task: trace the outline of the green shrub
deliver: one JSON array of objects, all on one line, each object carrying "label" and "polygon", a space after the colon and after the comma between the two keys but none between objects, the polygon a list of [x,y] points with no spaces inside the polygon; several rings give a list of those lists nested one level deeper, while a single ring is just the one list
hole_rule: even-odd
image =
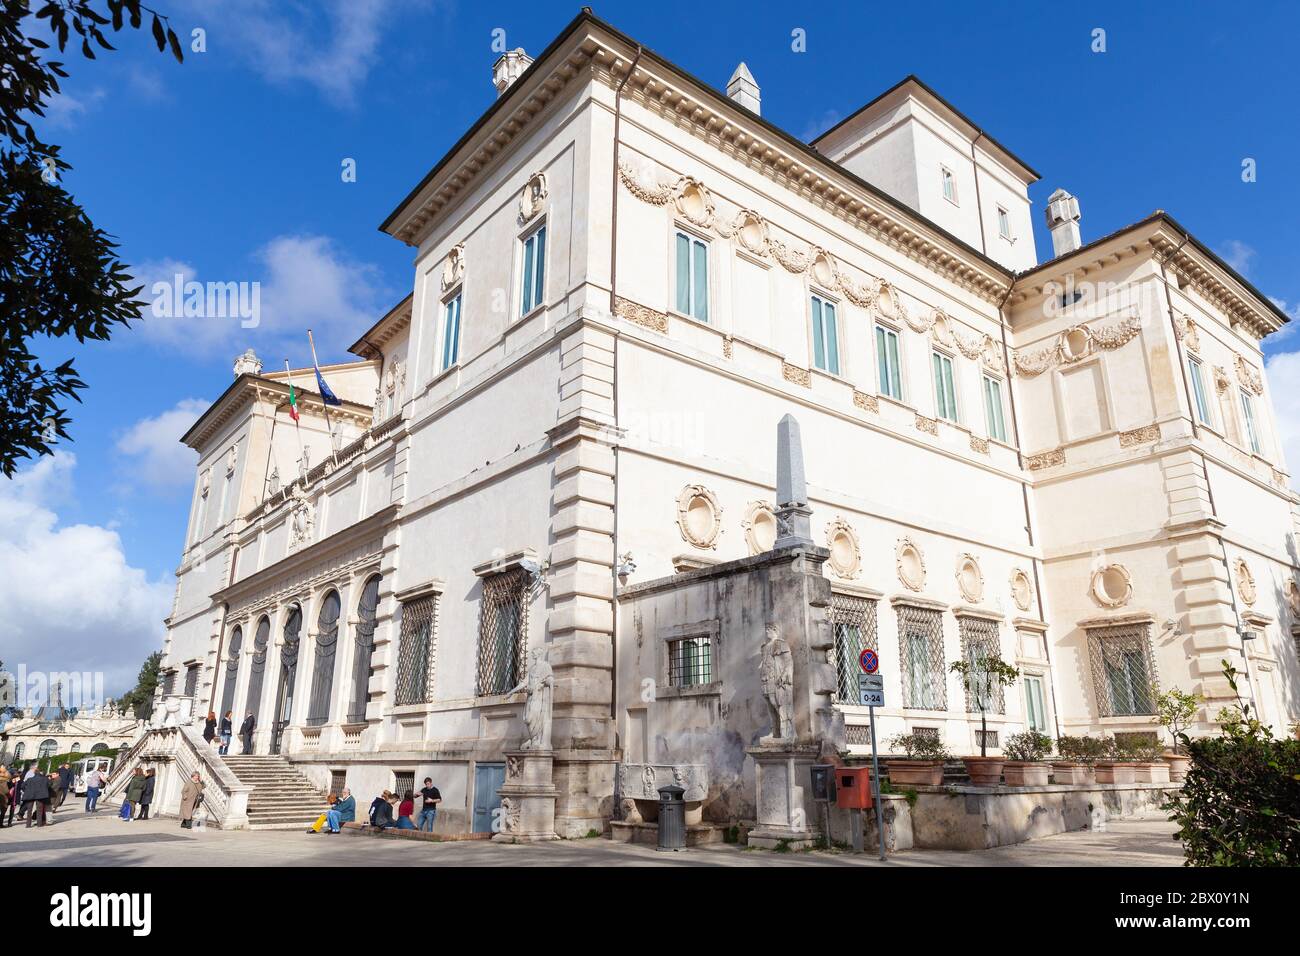
[{"label": "green shrub", "polygon": [[948,759],[949,754],[938,735],[915,732],[894,736],[887,742],[891,750],[903,750],[905,759],[935,761]]},{"label": "green shrub", "polygon": [[1021,762],[1034,762],[1041,761],[1051,751],[1052,739],[1046,735],[1036,731],[1029,731],[1013,735],[1007,739],[1003,747],[1004,754],[1009,760]]},{"label": "green shrub", "polygon": [[1090,764],[1105,757],[1108,745],[1105,739],[1087,736],[1077,737],[1065,735],[1059,738],[1057,742],[1057,751],[1063,761]]}]

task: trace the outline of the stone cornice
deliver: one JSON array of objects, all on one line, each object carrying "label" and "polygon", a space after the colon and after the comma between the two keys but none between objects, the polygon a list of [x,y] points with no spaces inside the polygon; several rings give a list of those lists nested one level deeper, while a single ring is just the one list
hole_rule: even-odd
[{"label": "stone cornice", "polygon": [[382,359],[382,349],[409,327],[413,313],[413,292],[396,305],[349,348],[349,352],[369,360]]}]

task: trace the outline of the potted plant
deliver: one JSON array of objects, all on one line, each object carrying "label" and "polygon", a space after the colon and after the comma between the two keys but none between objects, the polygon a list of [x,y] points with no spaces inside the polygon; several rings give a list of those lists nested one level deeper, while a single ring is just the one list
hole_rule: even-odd
[{"label": "potted plant", "polygon": [[1134,775],[1135,782],[1156,783],[1169,783],[1171,779],[1170,765],[1163,759],[1164,745],[1158,741],[1137,741],[1132,748]]},{"label": "potted plant", "polygon": [[1162,758],[1168,764],[1169,780],[1176,782],[1184,781],[1191,759],[1183,753],[1182,744],[1186,727],[1194,718],[1203,700],[1198,693],[1187,694],[1175,688],[1163,694],[1153,687],[1153,691],[1157,714],[1156,721],[1170,732],[1173,742],[1172,751],[1163,753]]},{"label": "potted plant", "polygon": [[1113,737],[1104,738],[1105,745],[1102,759],[1097,760],[1095,764],[1097,784],[1127,784],[1135,782],[1135,756],[1132,742],[1127,738],[1122,742]]},{"label": "potted plant", "polygon": [[1051,766],[1043,760],[1051,750],[1052,742],[1050,737],[1036,731],[1029,731],[1009,737],[1002,748],[1008,759],[1003,769],[1006,785],[1011,786],[1044,786],[1048,784]]},{"label": "potted plant", "polygon": [[988,757],[987,752],[987,708],[996,687],[1010,687],[1021,674],[1018,669],[1002,660],[997,653],[954,662],[950,667],[950,671],[960,674],[966,691],[974,698],[981,720],[980,757],[962,757],[972,784],[978,786],[997,786],[1006,761],[1004,757]]},{"label": "potted plant", "polygon": [[1052,763],[1053,777],[1055,784],[1084,786],[1097,783],[1093,764],[1105,754],[1105,741],[1098,738],[1085,736],[1079,737],[1064,735],[1057,741],[1057,750],[1061,759]]},{"label": "potted plant", "polygon": [[891,750],[901,750],[905,756],[901,759],[890,758],[887,762],[888,774],[892,785],[923,785],[938,786],[942,785],[944,761],[949,755],[938,735],[911,732],[891,738],[888,742]]}]

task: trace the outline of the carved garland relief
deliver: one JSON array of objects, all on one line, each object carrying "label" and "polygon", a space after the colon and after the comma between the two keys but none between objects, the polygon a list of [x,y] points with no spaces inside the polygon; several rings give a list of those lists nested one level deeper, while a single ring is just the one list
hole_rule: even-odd
[{"label": "carved garland relief", "polygon": [[1063,331],[1052,345],[1025,352],[1017,352],[1012,359],[1016,374],[1029,379],[1057,366],[1073,364],[1093,354],[1095,350],[1112,351],[1121,347],[1136,338],[1141,329],[1141,319],[1137,316],[1131,316],[1115,323],[1093,327],[1079,325]]},{"label": "carved garland relief", "polygon": [[441,281],[442,290],[446,291],[456,285],[462,278],[465,270],[464,249],[464,243],[462,242],[453,247],[449,252],[444,263]]},{"label": "carved garland relief", "polygon": [[1239,356],[1234,356],[1234,360],[1237,376],[1242,385],[1257,396],[1263,394],[1263,380],[1260,372]]}]

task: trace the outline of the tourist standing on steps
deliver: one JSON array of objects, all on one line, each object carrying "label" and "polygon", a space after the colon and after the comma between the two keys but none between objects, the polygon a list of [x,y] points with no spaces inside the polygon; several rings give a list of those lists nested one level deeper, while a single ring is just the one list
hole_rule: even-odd
[{"label": "tourist standing on steps", "polygon": [[124,796],[121,812],[121,818],[125,821],[131,821],[136,805],[140,802],[145,788],[145,776],[142,768],[137,766],[127,784]]},{"label": "tourist standing on steps", "polygon": [[181,828],[192,829],[192,821],[194,813],[199,803],[205,785],[201,780],[199,772],[194,771],[182,790],[180,806]]},{"label": "tourist standing on steps", "polygon": [[39,818],[38,827],[46,826],[46,813],[49,805],[50,793],[49,778],[44,774],[36,770],[34,765],[25,776],[22,785],[22,798],[27,819],[25,827],[30,828],[34,819]]},{"label": "tourist standing on steps", "polygon": [[203,739],[210,745],[216,735],[217,721],[215,712],[210,711],[205,721],[205,725],[203,733]]},{"label": "tourist standing on steps", "polygon": [[422,805],[419,817],[419,829],[424,832],[432,832],[436,818],[437,806],[441,800],[441,795],[439,789],[433,786],[432,778],[426,777],[424,781],[424,787],[419,791],[422,798]]},{"label": "tourist standing on steps", "polygon": [[223,756],[228,754],[233,732],[233,712],[228,710],[221,719],[219,729],[219,735],[221,742],[219,754]]},{"label": "tourist standing on steps", "polygon": [[101,764],[88,771],[85,775],[87,790],[84,812],[97,812],[97,802],[105,780],[104,771],[107,765]]},{"label": "tourist standing on steps", "polygon": [[152,768],[146,771],[144,785],[140,801],[140,812],[137,818],[139,820],[147,820],[149,817],[149,810],[153,799],[155,784],[155,770]]},{"label": "tourist standing on steps", "polygon": [[240,733],[243,749],[243,754],[251,754],[253,750],[252,738],[256,725],[256,720],[252,712],[249,711],[241,726]]},{"label": "tourist standing on steps", "polygon": [[341,797],[326,814],[327,833],[336,834],[340,832],[341,824],[355,821],[356,802],[349,788],[343,788]]}]

